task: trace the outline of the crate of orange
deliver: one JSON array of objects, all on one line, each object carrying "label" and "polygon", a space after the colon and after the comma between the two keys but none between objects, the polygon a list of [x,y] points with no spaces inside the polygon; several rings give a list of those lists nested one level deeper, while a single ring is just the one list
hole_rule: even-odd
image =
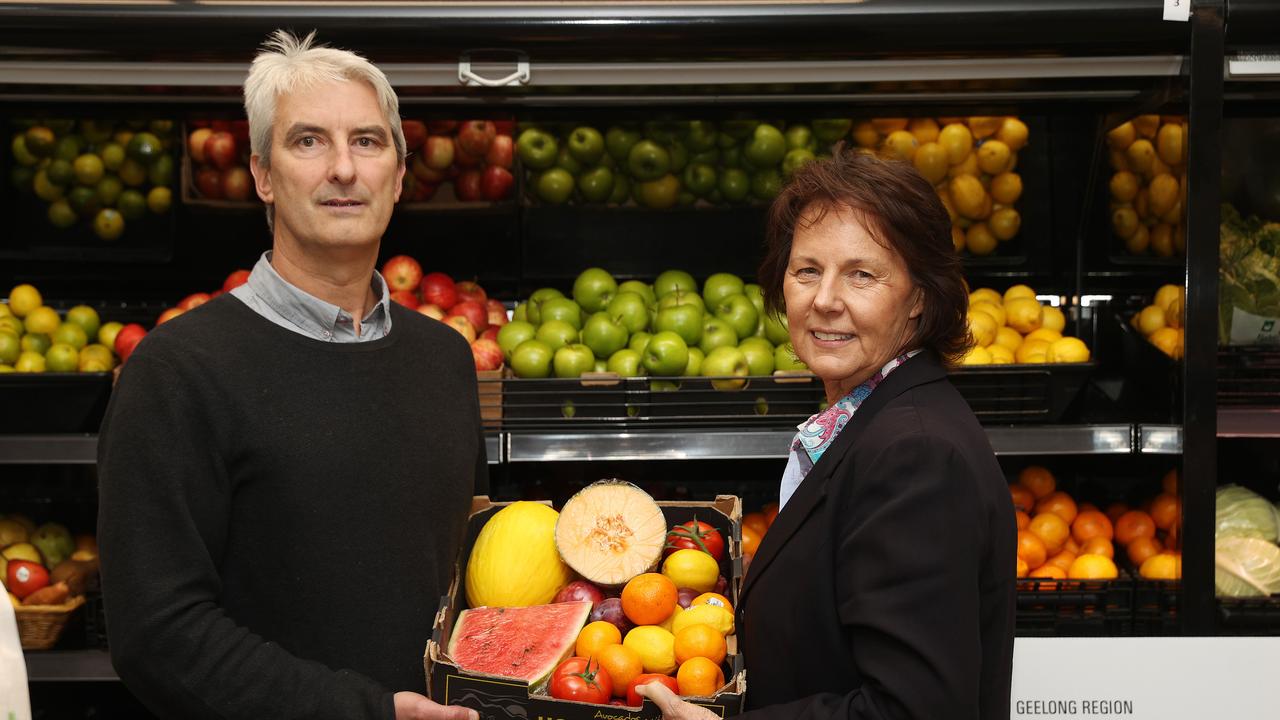
[{"label": "crate of orange", "polygon": [[1181,573],[1180,533],[1182,520],[1177,468],[1168,471],[1161,480],[1160,492],[1146,499],[1135,508],[1116,502],[1106,510],[1115,523],[1117,543],[1124,549],[1122,561],[1134,576],[1134,633],[1141,635],[1175,635],[1179,634],[1178,607]]}]

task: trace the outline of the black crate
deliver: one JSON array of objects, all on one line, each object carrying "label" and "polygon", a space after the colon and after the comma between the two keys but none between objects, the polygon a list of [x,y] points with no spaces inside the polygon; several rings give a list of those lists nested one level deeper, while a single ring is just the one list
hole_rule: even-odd
[{"label": "black crate", "polygon": [[5,408],[6,412],[0,412],[0,433],[11,434],[69,433],[97,433],[109,401],[112,384],[112,373],[9,373],[0,375],[0,408]]},{"label": "black crate", "polygon": [[1177,580],[1155,580],[1136,578],[1134,582],[1133,609],[1133,634],[1145,636],[1175,636],[1181,633],[1178,616],[1181,582]]},{"label": "black crate", "polygon": [[1045,578],[1018,578],[1017,586],[1015,631],[1018,636],[1031,637],[1086,636],[1091,637],[1123,636],[1131,633],[1133,605],[1133,584],[1131,579],[1123,575],[1114,580],[1060,580]]},{"label": "black crate", "polygon": [[1218,400],[1220,405],[1249,406],[1264,406],[1273,407],[1280,404],[1280,347],[1268,346],[1241,346],[1220,349],[1218,353]]},{"label": "black crate", "polygon": [[956,367],[950,371],[950,380],[970,406],[979,420],[985,424],[1000,423],[1058,423],[1069,413],[1097,367],[1097,362],[1091,361],[1084,363],[1000,365]]},{"label": "black crate", "polygon": [[1110,324],[1109,333],[1113,338],[1117,338],[1123,364],[1125,385],[1121,399],[1146,412],[1150,412],[1153,420],[1176,422],[1181,417],[1182,399],[1182,365],[1151,343],[1136,329],[1130,323],[1128,319],[1142,308],[1129,308],[1109,314],[1108,320]]},{"label": "black crate", "polygon": [[1272,595],[1268,597],[1250,598],[1218,598],[1218,604],[1220,623],[1224,634],[1241,635],[1273,635],[1280,634],[1280,595]]}]

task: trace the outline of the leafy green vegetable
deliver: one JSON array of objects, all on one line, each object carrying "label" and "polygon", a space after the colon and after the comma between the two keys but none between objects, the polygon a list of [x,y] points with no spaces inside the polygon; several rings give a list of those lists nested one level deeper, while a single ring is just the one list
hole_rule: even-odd
[{"label": "leafy green vegetable", "polygon": [[1248,537],[1259,538],[1272,543],[1277,542],[1278,527],[1277,508],[1261,496],[1246,488],[1232,484],[1218,488],[1215,502],[1216,514],[1215,537],[1219,539],[1226,537]]},{"label": "leafy green vegetable", "polygon": [[1253,215],[1244,219],[1232,205],[1224,203],[1221,210],[1220,239],[1219,344],[1228,344],[1234,307],[1261,317],[1280,317],[1280,223],[1266,222]]}]

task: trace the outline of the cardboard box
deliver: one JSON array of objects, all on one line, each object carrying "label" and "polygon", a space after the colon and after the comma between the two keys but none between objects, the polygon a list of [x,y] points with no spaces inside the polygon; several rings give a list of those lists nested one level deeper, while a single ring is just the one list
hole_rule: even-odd
[{"label": "cardboard box", "polygon": [[[464,547],[455,566],[454,578],[435,618],[432,638],[427,645],[423,660],[429,694],[437,703],[459,705],[477,710],[483,720],[527,719],[552,720],[661,720],[662,712],[647,699],[641,708],[587,704],[550,698],[542,687],[530,687],[521,682],[464,671],[452,663],[445,653],[458,612],[465,607],[464,577],[471,548],[485,522],[507,503],[493,503],[486,496],[474,498]],[[718,496],[714,502],[659,502],[669,526],[697,519],[715,526],[726,538],[727,553],[721,564],[721,571],[729,580],[728,595],[736,607],[742,580],[742,567],[740,534],[741,502],[736,496]],[[736,649],[736,636],[730,636],[727,663],[731,669],[723,689],[712,698],[689,698],[690,702],[705,707],[721,717],[736,715],[743,710],[746,687],[743,659]]]}]

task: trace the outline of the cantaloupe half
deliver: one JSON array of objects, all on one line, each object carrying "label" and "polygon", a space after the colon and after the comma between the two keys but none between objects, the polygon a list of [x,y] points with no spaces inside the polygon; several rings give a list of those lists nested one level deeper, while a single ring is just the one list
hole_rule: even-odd
[{"label": "cantaloupe half", "polygon": [[631,483],[619,480],[602,480],[583,489],[568,500],[562,509],[555,528],[555,543],[563,561],[585,579],[599,585],[614,587],[622,585],[635,576],[655,568],[661,557],[668,526],[662,511],[650,495]]}]

